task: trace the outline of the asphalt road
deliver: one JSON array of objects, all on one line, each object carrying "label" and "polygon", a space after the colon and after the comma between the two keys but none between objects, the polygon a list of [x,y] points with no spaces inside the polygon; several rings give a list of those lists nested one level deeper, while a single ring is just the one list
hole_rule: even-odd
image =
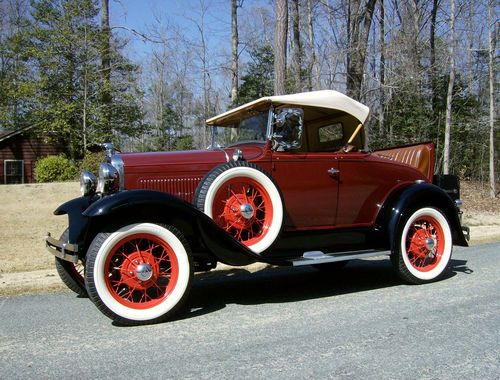
[{"label": "asphalt road", "polygon": [[431,379],[500,379],[500,243],[465,249],[455,248],[451,269],[443,281],[422,286],[404,285],[395,275],[387,259],[350,262],[337,276],[324,275],[311,268],[272,268],[252,274],[238,269],[196,279],[191,296],[192,311],[182,319],[158,325],[138,327],[116,327],[94,307],[88,299],[79,299],[69,292],[0,299],[0,379],[29,378],[230,378],[260,379],[265,378]]}]

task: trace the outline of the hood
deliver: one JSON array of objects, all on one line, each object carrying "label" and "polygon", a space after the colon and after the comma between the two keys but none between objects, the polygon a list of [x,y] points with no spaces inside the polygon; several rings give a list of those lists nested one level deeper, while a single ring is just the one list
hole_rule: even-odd
[{"label": "hood", "polygon": [[[175,172],[193,173],[205,172],[217,165],[226,162],[231,159],[235,148],[218,148],[217,149],[163,152],[135,153],[124,153],[120,155],[124,165],[125,174],[143,174],[143,175],[156,173]],[[263,154],[264,149],[264,145],[253,144],[238,147],[243,153],[244,159],[251,160]]]}]

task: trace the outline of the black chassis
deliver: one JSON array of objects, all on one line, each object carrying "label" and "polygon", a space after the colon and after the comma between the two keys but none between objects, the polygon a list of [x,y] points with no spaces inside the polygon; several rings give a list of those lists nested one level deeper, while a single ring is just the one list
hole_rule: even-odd
[{"label": "black chassis", "polygon": [[[112,231],[124,225],[141,222],[161,223],[172,225],[181,231],[189,242],[195,260],[195,270],[208,270],[214,268],[218,261],[233,266],[244,266],[258,261],[276,265],[295,265],[294,260],[303,260],[302,255],[305,251],[322,249],[335,256],[335,252],[349,253],[350,258],[359,252],[360,256],[368,251],[392,251],[396,242],[401,220],[408,214],[419,208],[428,206],[438,208],[445,214],[450,225],[454,245],[467,246],[468,230],[461,227],[458,210],[452,198],[441,187],[425,182],[404,185],[393,191],[380,208],[376,221],[372,227],[359,229],[340,229],[332,231],[297,232],[283,232],[271,248],[261,254],[254,253],[217,226],[212,219],[192,205],[170,194],[149,190],[127,190],[105,196],[98,195],[76,198],[61,205],[54,211],[55,215],[68,215],[69,223],[69,242],[62,242],[47,235],[46,244],[49,251],[56,256],[76,263],[79,259],[85,262],[86,252],[95,235],[103,231]],[[464,236],[463,229],[467,232]]]}]

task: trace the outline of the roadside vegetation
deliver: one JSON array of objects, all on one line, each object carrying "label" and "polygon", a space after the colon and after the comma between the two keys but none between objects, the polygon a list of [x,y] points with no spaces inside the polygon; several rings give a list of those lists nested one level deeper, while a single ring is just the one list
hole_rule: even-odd
[{"label": "roadside vegetation", "polygon": [[[207,147],[210,134],[203,120],[231,107],[268,95],[324,89],[338,90],[372,107],[372,117],[366,126],[369,148],[433,140],[437,146],[436,172],[489,183],[488,197],[497,196],[496,181],[499,173],[498,148],[498,126],[496,122],[498,8],[492,0],[467,1],[463,0],[409,2],[376,0],[362,1],[277,0],[269,3],[237,0],[218,2],[188,0],[182,3],[188,12],[168,13],[170,2],[138,30],[129,28],[119,16],[128,6],[119,2],[89,0],[0,0],[0,132],[34,125],[33,133],[69,147],[69,160],[81,160],[101,142],[112,141],[123,151],[175,150]],[[141,44],[141,59],[134,49]]]}]

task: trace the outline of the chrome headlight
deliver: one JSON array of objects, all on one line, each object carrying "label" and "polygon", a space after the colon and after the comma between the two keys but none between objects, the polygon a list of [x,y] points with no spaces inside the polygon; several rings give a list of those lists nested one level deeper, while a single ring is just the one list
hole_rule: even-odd
[{"label": "chrome headlight", "polygon": [[120,177],[118,171],[115,167],[108,163],[101,163],[99,170],[99,176],[97,188],[97,191],[103,195],[119,191],[120,185]]},{"label": "chrome headlight", "polygon": [[85,196],[94,195],[96,191],[97,181],[97,179],[93,173],[87,171],[83,171],[80,177],[80,189],[82,196]]},{"label": "chrome headlight", "polygon": [[233,161],[238,161],[243,159],[243,154],[241,150],[237,148],[235,148],[233,152],[233,153],[232,157]]}]

